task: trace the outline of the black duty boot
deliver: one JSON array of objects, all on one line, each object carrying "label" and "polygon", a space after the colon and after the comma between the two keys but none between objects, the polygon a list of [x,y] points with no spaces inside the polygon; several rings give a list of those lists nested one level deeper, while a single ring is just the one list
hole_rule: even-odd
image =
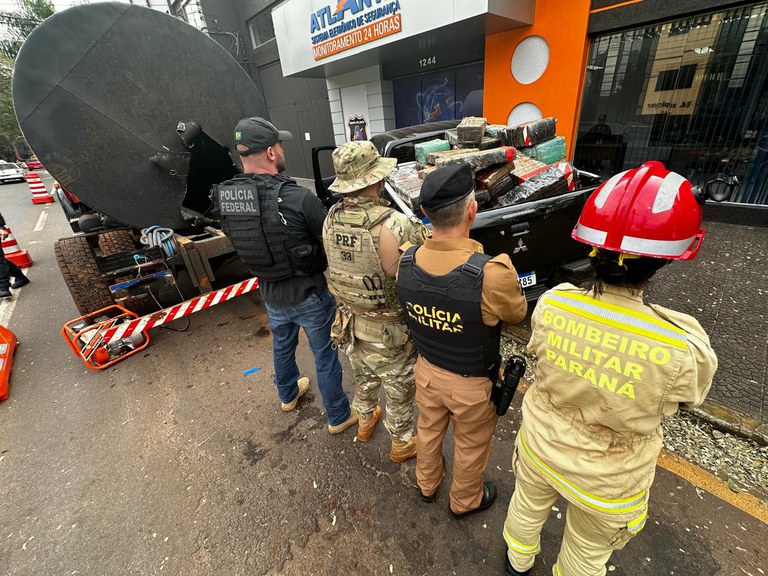
[{"label": "black duty boot", "polygon": [[22,275],[18,277],[14,277],[15,281],[10,287],[13,289],[17,289],[22,287],[30,283],[30,282],[29,278],[22,274]]},{"label": "black duty boot", "polygon": [[460,519],[472,514],[478,512],[488,509],[495,501],[497,494],[495,486],[493,482],[483,482],[482,489],[483,490],[481,502],[477,508],[461,513],[457,513],[451,509],[449,504],[449,510],[452,516],[457,519]]},{"label": "black duty boot", "polygon": [[523,572],[520,572],[514,569],[505,553],[505,576],[528,576],[532,569],[529,569]]},{"label": "black duty boot", "polygon": [[12,295],[9,289],[7,288],[4,289],[0,288],[0,299],[8,299],[12,298]]}]

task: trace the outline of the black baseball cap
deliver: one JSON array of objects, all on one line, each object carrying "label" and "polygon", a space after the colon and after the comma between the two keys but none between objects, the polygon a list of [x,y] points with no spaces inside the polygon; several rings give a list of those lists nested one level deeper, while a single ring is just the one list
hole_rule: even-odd
[{"label": "black baseball cap", "polygon": [[235,128],[235,141],[237,146],[243,146],[247,148],[246,151],[238,147],[238,151],[241,156],[245,156],[251,154],[261,152],[274,145],[279,141],[293,140],[293,136],[291,132],[278,130],[272,123],[265,119],[260,117],[245,118],[240,120]]},{"label": "black baseball cap", "polygon": [[474,180],[471,166],[466,163],[459,163],[438,168],[426,176],[420,190],[419,205],[428,210],[436,210],[453,204],[467,197],[474,189]]}]

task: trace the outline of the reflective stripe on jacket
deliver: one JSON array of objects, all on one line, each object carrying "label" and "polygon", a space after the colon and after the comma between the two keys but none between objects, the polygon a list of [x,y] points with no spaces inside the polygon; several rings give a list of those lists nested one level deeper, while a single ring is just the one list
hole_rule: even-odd
[{"label": "reflective stripe on jacket", "polygon": [[680,402],[697,405],[704,401],[718,363],[706,334],[693,317],[659,307],[643,305],[641,294],[633,295],[626,290],[608,287],[598,299],[575,287],[564,283],[542,296],[532,317],[533,333],[527,350],[538,356],[535,382],[526,395],[523,406],[523,421],[518,439],[518,453],[569,501],[586,510],[628,520],[638,531],[644,522],[649,489],[655,473],[655,462],[662,446],[661,417],[675,413]]}]

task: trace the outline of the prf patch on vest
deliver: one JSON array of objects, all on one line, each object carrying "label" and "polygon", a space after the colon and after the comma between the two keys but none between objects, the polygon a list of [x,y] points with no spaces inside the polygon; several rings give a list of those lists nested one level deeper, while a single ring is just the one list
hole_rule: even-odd
[{"label": "prf patch on vest", "polygon": [[361,252],[363,241],[361,235],[336,232],[334,235],[334,242],[337,248],[339,248],[341,260],[347,262],[354,262],[354,252]]},{"label": "prf patch on vest", "polygon": [[222,215],[229,216],[250,215],[259,216],[260,212],[256,184],[254,183],[238,183],[233,185],[220,186],[218,189],[219,208]]}]

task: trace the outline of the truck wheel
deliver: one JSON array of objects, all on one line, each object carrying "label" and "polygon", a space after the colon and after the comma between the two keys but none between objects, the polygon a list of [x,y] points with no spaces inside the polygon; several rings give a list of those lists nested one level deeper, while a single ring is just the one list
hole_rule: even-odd
[{"label": "truck wheel", "polygon": [[54,245],[54,254],[64,280],[80,313],[84,315],[94,311],[114,304],[107,282],[102,278],[102,274],[97,265],[94,254],[86,238],[82,236],[59,239]]},{"label": "truck wheel", "polygon": [[98,237],[99,246],[103,255],[108,256],[120,253],[137,251],[137,246],[130,231],[123,229],[121,230],[115,230],[101,233]]},{"label": "truck wheel", "polygon": [[[119,253],[132,252],[136,251],[138,247],[130,231],[125,229],[121,229],[101,233],[98,237],[99,246],[103,256],[109,256]],[[132,296],[120,302],[124,307],[140,315],[144,315],[159,309],[152,298],[147,293],[139,296]]]}]

